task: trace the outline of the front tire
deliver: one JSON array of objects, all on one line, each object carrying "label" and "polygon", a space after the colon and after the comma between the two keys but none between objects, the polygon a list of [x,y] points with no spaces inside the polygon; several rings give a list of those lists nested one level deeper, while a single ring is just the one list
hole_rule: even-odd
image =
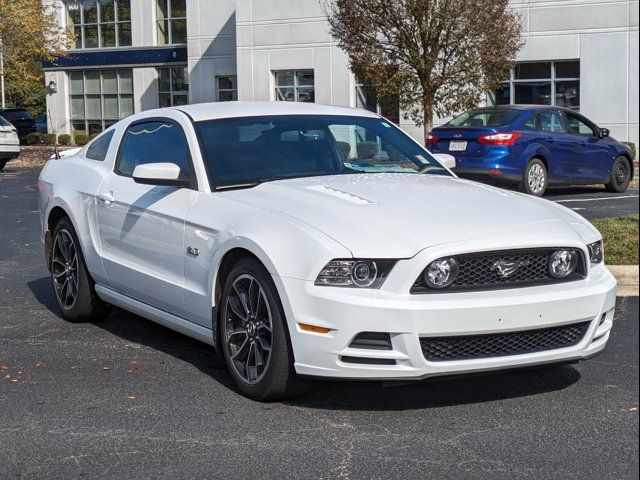
[{"label": "front tire", "polygon": [[278,400],[304,394],[310,383],[297,377],[293,368],[293,356],[287,334],[286,319],[275,287],[269,273],[260,263],[253,259],[243,259],[237,263],[226,278],[221,300],[220,325],[221,343],[226,364],[239,390],[248,397],[260,401]]},{"label": "front tire", "polygon": [[616,193],[622,193],[626,191],[631,181],[631,172],[632,172],[630,164],[627,158],[623,156],[617,157],[612,166],[611,177],[610,182],[605,185],[608,191]]},{"label": "front tire", "polygon": [[49,268],[56,302],[64,319],[75,323],[101,320],[109,314],[110,307],[101,300],[95,292],[93,281],[88,273],[76,232],[69,218],[63,217],[57,224],[53,233]]},{"label": "front tire", "polygon": [[545,165],[539,158],[534,158],[529,161],[525,170],[523,179],[519,189],[525,193],[538,197],[542,197],[546,191],[548,184],[548,173]]}]

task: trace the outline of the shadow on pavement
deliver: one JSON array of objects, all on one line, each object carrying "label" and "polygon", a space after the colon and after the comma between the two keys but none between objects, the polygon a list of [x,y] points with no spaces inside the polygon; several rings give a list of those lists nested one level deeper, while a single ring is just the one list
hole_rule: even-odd
[{"label": "shadow on pavement", "polygon": [[[479,403],[534,395],[565,389],[580,380],[580,372],[571,366],[561,365],[541,368],[463,377],[446,380],[431,380],[388,387],[380,382],[338,381],[316,381],[307,395],[285,402],[292,406],[316,409],[376,411],[380,410],[399,411]],[[214,348],[133,314],[115,308],[104,321],[93,323],[99,328],[128,342],[144,345],[191,364],[227,388],[235,390],[234,384],[224,365],[216,359]],[[60,317],[50,286],[50,281],[46,277],[27,283],[38,302]]]}]

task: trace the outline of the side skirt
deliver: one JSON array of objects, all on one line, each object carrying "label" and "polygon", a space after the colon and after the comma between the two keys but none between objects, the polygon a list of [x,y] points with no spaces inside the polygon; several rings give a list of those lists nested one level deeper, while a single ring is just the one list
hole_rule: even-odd
[{"label": "side skirt", "polygon": [[104,301],[118,307],[160,324],[166,327],[193,338],[213,346],[214,344],[212,330],[206,328],[188,321],[182,318],[131,298],[101,285],[95,284],[95,290],[98,296]]}]

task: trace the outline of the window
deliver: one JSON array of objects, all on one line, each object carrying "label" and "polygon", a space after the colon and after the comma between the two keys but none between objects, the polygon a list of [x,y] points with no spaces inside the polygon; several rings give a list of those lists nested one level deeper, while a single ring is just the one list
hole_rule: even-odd
[{"label": "window", "polygon": [[399,97],[395,96],[379,96],[375,87],[357,83],[356,86],[356,108],[362,108],[376,113],[386,118],[394,123],[398,124],[400,119]]},{"label": "window", "polygon": [[158,44],[183,44],[187,42],[186,0],[157,0],[156,16],[157,28],[157,34]]},{"label": "window", "polygon": [[216,76],[217,94],[217,101],[237,101],[238,96],[237,93],[237,76]]},{"label": "window", "polygon": [[71,119],[74,131],[91,134],[100,132],[117,122],[118,120],[134,113],[133,100],[133,82],[131,69],[111,69],[109,70],[96,70],[72,71],[68,73],[70,91]]},{"label": "window", "polygon": [[275,92],[277,101],[315,102],[314,70],[290,70],[288,71],[279,71],[275,72]]},{"label": "window", "polygon": [[188,71],[186,65],[181,67],[157,68],[158,76],[159,106],[164,107],[186,105],[188,101],[189,84],[188,79]]},{"label": "window", "polygon": [[538,129],[544,131],[554,133],[566,133],[562,118],[559,112],[549,110],[538,114],[537,125],[538,123]]},{"label": "window", "polygon": [[595,129],[577,116],[569,114],[565,114],[568,121],[569,132],[573,134],[581,135],[586,136],[597,136],[597,133]]},{"label": "window", "polygon": [[498,127],[508,125],[520,115],[523,111],[512,108],[503,108],[483,108],[468,111],[456,117],[446,124],[447,126],[464,127]]},{"label": "window", "polygon": [[171,122],[159,120],[137,123],[129,127],[124,135],[121,146],[116,170],[120,175],[132,176],[136,166],[151,163],[173,163],[179,166],[181,170],[180,179],[186,180],[190,178],[190,159],[188,145],[183,131],[179,125]]},{"label": "window", "polygon": [[67,18],[67,25],[73,30],[76,37],[75,49],[120,47],[125,46],[131,46],[131,29],[130,0],[71,0],[66,2]]},{"label": "window", "polygon": [[489,96],[489,104],[493,105],[512,104],[534,104],[560,106],[578,110],[580,106],[580,61],[562,61],[552,62],[530,62],[517,64],[510,74],[510,78],[504,85]]},{"label": "window", "polygon": [[86,153],[86,157],[93,160],[102,161],[105,159],[115,130],[112,130],[96,138],[89,146]]}]

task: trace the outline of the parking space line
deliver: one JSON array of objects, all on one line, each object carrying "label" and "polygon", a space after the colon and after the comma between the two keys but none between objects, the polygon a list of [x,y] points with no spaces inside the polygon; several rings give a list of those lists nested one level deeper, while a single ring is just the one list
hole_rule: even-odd
[{"label": "parking space line", "polygon": [[575,199],[559,200],[555,200],[556,203],[568,203],[583,202],[598,201],[611,200],[631,198],[638,198],[638,195],[624,195],[626,196],[607,197],[593,198]]}]

